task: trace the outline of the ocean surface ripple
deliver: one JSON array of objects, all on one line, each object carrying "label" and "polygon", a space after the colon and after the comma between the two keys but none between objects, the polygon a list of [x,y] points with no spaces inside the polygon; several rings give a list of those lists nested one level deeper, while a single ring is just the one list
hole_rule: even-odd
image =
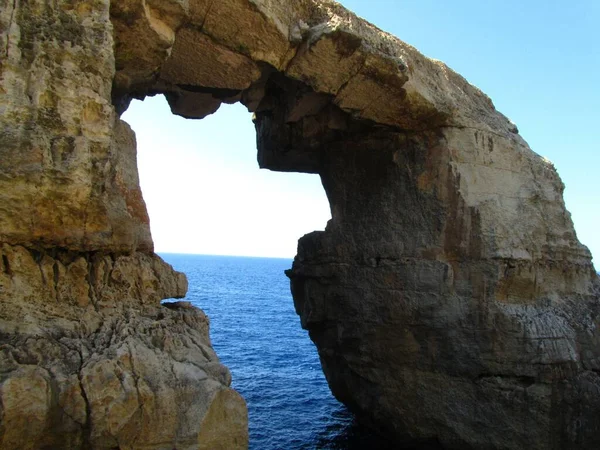
[{"label": "ocean surface ripple", "polygon": [[351,413],[332,396],[320,366],[317,350],[309,338],[307,332],[301,329],[299,318],[295,313],[288,280],[283,271],[291,267],[292,261],[285,259],[193,255],[160,254],[163,258],[177,270],[186,273],[189,283],[189,290],[186,299],[206,312],[210,319],[210,334],[213,346],[222,361],[231,370],[233,379],[232,385],[247,400],[249,416],[250,449],[265,450],[336,449],[340,450],[385,449],[392,447],[355,422]]}]

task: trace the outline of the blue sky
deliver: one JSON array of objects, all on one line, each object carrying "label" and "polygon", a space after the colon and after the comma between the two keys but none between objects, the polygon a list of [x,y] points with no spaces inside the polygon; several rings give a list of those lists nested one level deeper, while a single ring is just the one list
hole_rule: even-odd
[{"label": "blue sky", "polygon": [[[600,0],[552,1],[474,0],[345,0],[342,4],[378,26],[414,46],[426,55],[443,61],[489,95],[498,109],[514,121],[533,150],[552,161],[566,185],[565,198],[580,239],[596,256],[596,267],[600,268],[600,139],[598,135],[600,122]],[[164,99],[156,98],[134,103],[124,117],[138,133],[139,162],[143,189],[150,213],[152,229],[157,251],[290,257],[295,255],[297,237],[316,229],[323,229],[329,217],[328,206],[318,177],[304,174],[280,174],[257,169],[254,130],[248,113],[239,105],[222,107],[216,114],[201,121],[188,121],[171,115]]]}]

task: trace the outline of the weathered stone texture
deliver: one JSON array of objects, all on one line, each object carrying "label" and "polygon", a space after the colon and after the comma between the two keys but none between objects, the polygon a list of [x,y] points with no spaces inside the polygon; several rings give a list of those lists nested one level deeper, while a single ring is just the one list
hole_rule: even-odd
[{"label": "weathered stone texture", "polygon": [[[197,448],[208,445],[218,436],[227,448],[247,447],[247,415],[244,400],[230,388],[231,376],[212,350],[208,334],[208,320],[202,312],[184,305],[169,308],[160,305],[161,299],[186,296],[187,280],[153,254],[148,215],[139,186],[134,135],[128,125],[119,120],[111,101],[115,63],[108,1],[13,1],[0,2],[0,290],[0,449],[79,448]],[[224,410],[229,420],[218,424],[210,417],[221,417]]]},{"label": "weathered stone texture", "polygon": [[[66,1],[50,2],[41,1],[7,2],[2,6],[2,35],[4,55],[2,59],[0,86],[1,103],[0,192],[0,241],[29,246],[58,247],[82,250],[105,250],[129,251],[138,249],[152,250],[152,245],[147,217],[137,180],[137,165],[126,162],[114,144],[120,133],[115,113],[110,101],[114,65],[112,29],[108,14],[109,4],[97,1],[77,2]],[[135,153],[134,146],[128,151]]]},{"label": "weathered stone texture", "polygon": [[202,312],[186,303],[176,303],[160,306],[160,299],[185,296],[187,280],[157,257],[140,253],[120,256],[98,252],[84,254],[58,250],[52,254],[4,244],[1,251],[0,292],[2,343],[0,347],[0,448],[197,448],[214,437],[204,435],[224,430],[210,423],[210,429],[203,425],[213,410],[227,410],[234,420],[226,421],[228,432],[219,435],[228,448],[243,448],[248,440],[244,400],[230,388],[231,376],[212,350],[208,333],[208,320]]},{"label": "weathered stone texture", "polygon": [[332,392],[370,426],[401,440],[435,440],[447,447],[493,449],[597,449],[600,445],[600,286],[587,248],[579,243],[561,195],[564,187],[552,165],[531,151],[512,122],[495,110],[492,100],[458,74],[328,0],[184,0],[66,1],[0,1],[1,96],[0,241],[3,245],[0,293],[2,370],[0,443],[31,448],[49,446],[80,447],[164,448],[242,448],[246,445],[245,408],[209,345],[206,319],[201,312],[181,306],[172,310],[158,305],[162,298],[183,295],[182,280],[153,255],[147,215],[138,185],[133,132],[117,118],[133,98],[165,93],[174,113],[198,119],[216,111],[220,104],[240,101],[255,113],[259,165],[274,170],[319,173],[331,205],[332,218],[325,231],[302,237],[290,276],[296,310],[317,347]]}]

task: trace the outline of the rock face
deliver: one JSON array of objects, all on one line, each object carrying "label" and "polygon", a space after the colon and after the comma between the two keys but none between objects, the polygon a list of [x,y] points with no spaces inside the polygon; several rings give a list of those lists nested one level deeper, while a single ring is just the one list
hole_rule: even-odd
[{"label": "rock face", "polygon": [[216,111],[220,104],[240,101],[255,113],[259,165],[275,170],[319,173],[331,205],[332,218],[325,231],[302,237],[290,276],[297,313],[316,345],[332,392],[367,424],[399,440],[436,441],[447,447],[492,449],[595,449],[600,447],[600,288],[588,250],[578,242],[562,197],[563,186],[552,165],[531,151],[511,122],[496,111],[490,99],[443,64],[432,60],[328,0],[162,0],[0,1],[0,143],[0,269],[0,448],[243,448],[247,443],[244,401],[229,387],[230,377],[209,346],[207,317],[187,305],[160,307],[160,299],[185,296],[185,279],[153,254],[147,214],[138,184],[133,133],[118,117],[132,99],[163,93],[175,114],[198,119]]},{"label": "rock face", "polygon": [[[0,283],[2,290],[2,346],[0,350],[1,449],[73,448],[243,448],[247,440],[244,402],[236,392],[228,388],[231,378],[228,370],[219,363],[208,338],[208,320],[202,312],[185,303],[172,303],[165,307],[158,306],[162,298],[184,295],[188,287],[185,278],[155,256],[139,253],[117,256],[99,253],[78,253],[66,251],[45,252],[4,244],[1,250],[2,264]],[[210,417],[230,411],[232,418],[225,429]],[[210,445],[216,432],[223,438],[223,447]]]},{"label": "rock face", "polygon": [[137,176],[135,138],[128,126],[119,120],[111,102],[115,63],[108,1],[12,1],[0,1],[0,449],[119,449],[239,449],[247,447],[247,414],[244,400],[230,387],[231,377],[210,346],[207,316],[186,304],[160,306],[161,299],[186,296],[187,279],[153,254],[148,218]]}]

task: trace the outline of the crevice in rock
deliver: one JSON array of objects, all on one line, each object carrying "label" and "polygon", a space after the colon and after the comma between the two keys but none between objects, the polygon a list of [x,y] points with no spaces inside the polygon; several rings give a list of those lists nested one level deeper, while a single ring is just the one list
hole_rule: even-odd
[{"label": "crevice in rock", "polygon": [[10,34],[13,22],[14,22],[15,13],[17,6],[17,1],[19,0],[13,0],[11,14],[7,29],[7,39],[5,52],[6,56],[6,61],[9,61],[10,41]]},{"label": "crevice in rock", "polygon": [[39,269],[41,279],[43,284],[45,285],[49,284],[45,273],[43,269],[43,260],[45,255],[45,251],[33,251],[34,257],[34,259]]},{"label": "crevice in rock", "polygon": [[214,360],[206,350],[204,345],[196,340],[194,336],[190,336],[191,341],[199,348],[202,354],[206,360],[210,362]]},{"label": "crevice in rock", "polygon": [[303,40],[294,48],[294,55],[290,59],[286,65],[286,66],[281,69],[281,74],[286,74],[296,61],[299,58],[303,55],[308,51],[310,46],[309,41],[305,35]]},{"label": "crevice in rock", "polygon": [[6,254],[3,254],[2,256],[3,268],[4,273],[8,275],[10,278],[13,275],[8,257]]},{"label": "crevice in rock", "polygon": [[525,389],[534,385],[538,382],[536,377],[530,376],[522,376],[502,374],[483,373],[478,375],[475,381],[476,383],[483,382],[487,380],[493,381],[493,379],[501,379],[516,384]]},{"label": "crevice in rock", "polygon": [[[291,63],[296,57],[298,53],[299,47],[300,46],[293,46],[295,47],[290,46],[279,59],[277,69],[284,73],[288,70],[291,65]],[[288,62],[284,67],[283,64],[287,59]],[[293,56],[292,56],[288,58],[289,53],[293,53]]]},{"label": "crevice in rock", "polygon": [[352,74],[349,77],[339,88],[334,94],[336,97],[342,93],[343,91],[354,78],[359,75],[366,65],[366,58],[364,58],[362,62],[356,71]]},{"label": "crevice in rock", "polygon": [[[46,370],[46,372],[50,381],[50,385],[52,398],[52,406],[59,409],[62,414],[70,419],[74,423],[78,424],[81,427],[82,433],[85,428],[85,423],[81,423],[77,418],[72,415],[60,404],[59,399],[60,386],[57,380],[52,371]],[[60,423],[56,423],[58,424],[53,424],[53,428],[57,429],[60,425]]]},{"label": "crevice in rock", "polygon": [[59,267],[59,262],[55,259],[54,262],[52,266],[53,270],[53,277],[55,296],[56,302],[58,303],[60,299],[59,298],[59,280],[60,276]]},{"label": "crevice in rock", "polygon": [[97,281],[95,275],[95,269],[94,265],[92,261],[93,260],[90,254],[86,254],[86,262],[88,270],[86,280],[88,284],[88,298],[90,303],[94,308],[96,312],[99,312],[99,308],[97,303],[96,292]]},{"label": "crevice in rock", "polygon": [[216,0],[211,0],[211,1],[207,7],[207,8],[201,21],[200,26],[200,30],[203,30],[204,26],[209,15]]},{"label": "crevice in rock", "polygon": [[[437,128],[442,129],[450,129],[455,128],[453,129],[463,130],[467,129],[476,131],[481,133],[494,135],[500,138],[508,140],[508,137],[504,134],[487,129],[470,126],[462,125],[442,125]],[[518,133],[513,133],[518,135]]]},{"label": "crevice in rock", "polygon": [[131,371],[134,382],[135,387],[139,405],[138,409],[142,411],[144,404],[139,388],[139,380],[140,376],[136,369],[134,361],[134,355],[129,342],[127,342],[127,346],[131,365]]},{"label": "crevice in rock", "polygon": [[91,442],[92,424],[91,405],[84,387],[83,376],[84,359],[82,349],[77,349],[80,359],[80,365],[77,373],[80,392],[85,404],[86,419],[84,424],[82,424],[83,446],[85,448],[92,448]]}]

